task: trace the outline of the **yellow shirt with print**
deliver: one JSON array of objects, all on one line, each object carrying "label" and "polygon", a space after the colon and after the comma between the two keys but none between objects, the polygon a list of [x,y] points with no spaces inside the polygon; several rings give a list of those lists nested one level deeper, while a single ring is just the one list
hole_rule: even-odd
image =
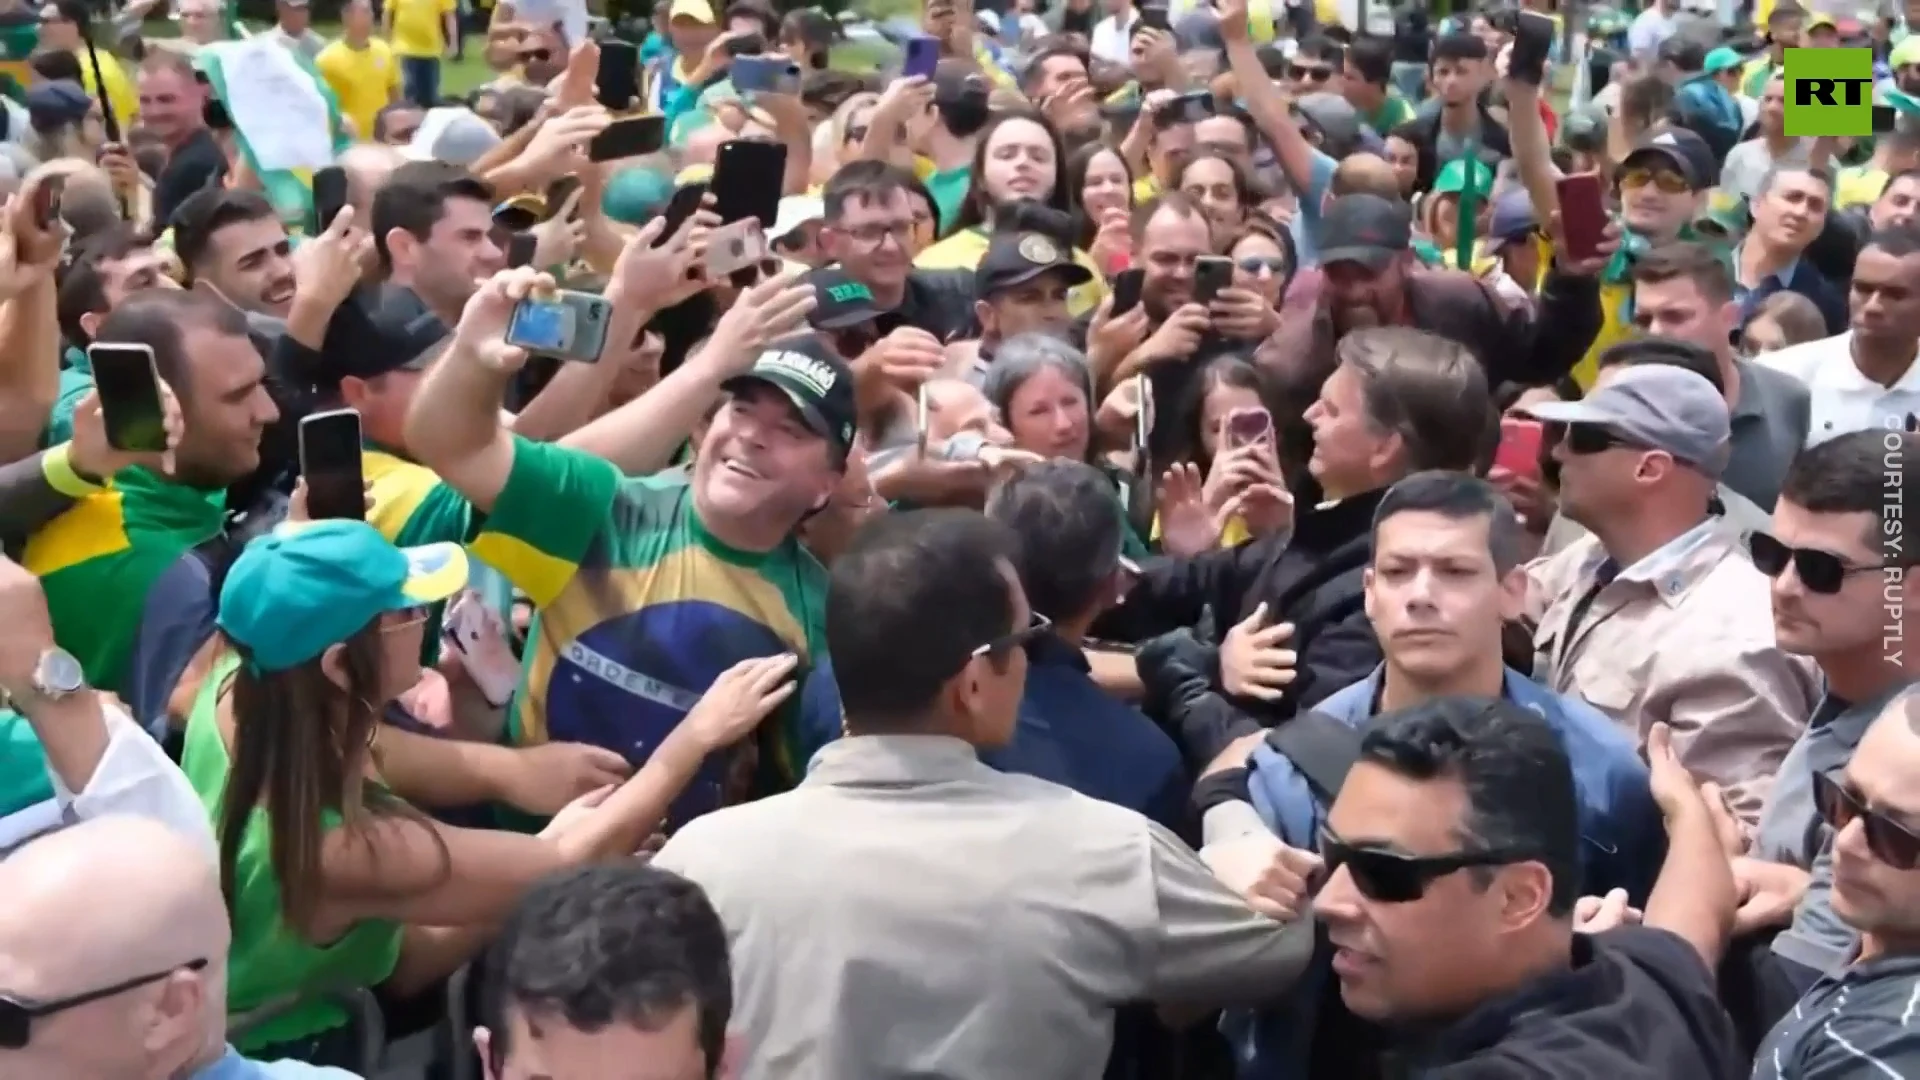
[{"label": "yellow shirt with print", "polygon": [[393,52],[398,56],[416,58],[441,58],[445,52],[444,18],[456,11],[457,0],[387,0],[392,22],[391,42]]},{"label": "yellow shirt with print", "polygon": [[[961,230],[923,250],[915,261],[915,266],[922,269],[937,270],[957,269],[976,270],[988,247],[987,234],[983,229],[976,227]],[[1073,251],[1074,261],[1088,270],[1093,276],[1087,283],[1076,287],[1069,292],[1068,306],[1070,314],[1077,318],[1093,311],[1108,292],[1107,283],[1088,253],[1077,248]]]},{"label": "yellow shirt with print", "polygon": [[358,138],[372,139],[376,114],[397,96],[401,85],[399,66],[388,42],[373,39],[357,50],[342,39],[327,45],[315,58],[315,66],[334,93],[344,114],[352,120]]},{"label": "yellow shirt with print", "polygon": [[1883,170],[1863,165],[1841,168],[1835,176],[1834,207],[1841,210],[1870,206],[1877,200],[1890,180],[1890,175]]},{"label": "yellow shirt with print", "polygon": [[[106,96],[114,111],[116,119],[123,129],[137,121],[139,99],[133,80],[128,76],[116,57],[105,51],[98,51],[100,74],[106,85]],[[99,90],[91,63],[83,59],[80,65],[84,88],[97,98]]]}]

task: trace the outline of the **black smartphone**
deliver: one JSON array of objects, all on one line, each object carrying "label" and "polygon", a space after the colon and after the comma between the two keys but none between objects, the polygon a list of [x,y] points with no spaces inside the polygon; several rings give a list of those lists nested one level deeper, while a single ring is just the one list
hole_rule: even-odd
[{"label": "black smartphone", "polygon": [[663,246],[686,222],[699,208],[704,197],[708,191],[708,185],[704,183],[691,183],[676,189],[662,214],[665,224],[653,247]]},{"label": "black smartphone", "polygon": [[531,265],[537,246],[538,239],[532,232],[515,232],[509,239],[506,251],[506,264],[509,269]]},{"label": "black smartphone", "polygon": [[1518,13],[1509,59],[1508,75],[1517,81],[1537,87],[1543,82],[1554,39],[1554,23],[1549,17],[1532,12],[1523,11]]},{"label": "black smartphone", "polygon": [[348,178],[343,168],[335,165],[315,170],[312,175],[312,198],[314,218],[312,235],[319,235],[327,230],[337,215],[348,203]]},{"label": "black smartphone", "polygon": [[1113,302],[1111,308],[1111,316],[1116,317],[1126,314],[1141,303],[1144,278],[1144,269],[1132,268],[1120,272],[1113,280]]},{"label": "black smartphone", "polygon": [[306,483],[308,517],[313,520],[339,519],[365,520],[365,489],[362,465],[362,432],[360,415],[353,409],[340,409],[312,414],[303,418],[299,426],[299,454],[301,474]]},{"label": "black smartphone", "polygon": [[591,161],[602,162],[655,153],[664,146],[666,132],[664,115],[647,115],[621,119],[612,122],[588,143],[588,156]]},{"label": "black smartphone", "polygon": [[1144,4],[1138,10],[1138,27],[1170,32],[1171,26],[1169,5],[1163,4]]},{"label": "black smartphone", "polygon": [[639,63],[637,46],[624,40],[611,39],[601,42],[596,79],[596,100],[602,107],[616,113],[628,110],[638,96],[638,81]]},{"label": "black smartphone", "polygon": [[1194,124],[1209,118],[1217,112],[1213,95],[1207,91],[1184,93],[1161,106],[1153,115],[1157,127],[1166,128],[1182,124]]},{"label": "black smartphone", "polygon": [[1208,304],[1223,290],[1232,284],[1234,268],[1233,260],[1217,256],[1203,256],[1196,260],[1193,293],[1195,303]]},{"label": "black smartphone", "polygon": [[733,57],[759,55],[765,53],[767,49],[767,41],[762,35],[755,33],[727,41],[724,51]]},{"label": "black smartphone", "polygon": [[781,143],[757,140],[734,140],[721,144],[717,151],[709,187],[716,200],[716,210],[725,224],[751,217],[759,218],[764,229],[772,230],[776,220],[786,162],[786,147]]},{"label": "black smartphone", "polygon": [[152,348],[142,344],[97,342],[87,347],[86,352],[92,367],[108,444],[123,451],[157,453],[167,450],[164,406]]}]

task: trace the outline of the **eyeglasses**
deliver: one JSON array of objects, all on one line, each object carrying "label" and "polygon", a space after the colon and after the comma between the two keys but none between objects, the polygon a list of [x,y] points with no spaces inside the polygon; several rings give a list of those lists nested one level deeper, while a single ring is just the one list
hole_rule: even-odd
[{"label": "eyeglasses", "polygon": [[1867,848],[1875,859],[1895,870],[1910,871],[1920,864],[1920,836],[1894,820],[1868,807],[1830,774],[1816,772],[1813,776],[1813,793],[1816,806],[1822,818],[1838,834],[1856,819],[1862,822]]},{"label": "eyeglasses", "polygon": [[21,1050],[30,1043],[32,1022],[161,981],[179,970],[200,971],[208,966],[208,961],[202,957],[171,968],[124,981],[105,988],[51,1001],[30,1003],[0,994],[0,1049]]},{"label": "eyeglasses", "polygon": [[519,52],[518,57],[521,63],[544,63],[550,61],[553,55],[552,51],[547,48],[536,48]]},{"label": "eyeglasses", "polygon": [[1335,71],[1330,67],[1306,66],[1296,64],[1291,67],[1291,74],[1298,80],[1319,83],[1328,82],[1332,77]]},{"label": "eyeglasses", "polygon": [[1631,169],[1620,174],[1619,181],[1621,188],[1638,188],[1653,184],[1663,193],[1672,194],[1684,194],[1692,190],[1688,181],[1677,173],[1665,170]]},{"label": "eyeglasses", "polygon": [[1834,595],[1843,587],[1846,578],[1852,574],[1886,569],[1888,564],[1851,565],[1839,555],[1819,549],[1789,547],[1767,533],[1756,531],[1747,536],[1747,546],[1753,564],[1770,578],[1779,578],[1791,564],[1801,582],[1810,592],[1823,595]]},{"label": "eyeglasses", "polygon": [[841,230],[863,248],[876,249],[890,238],[903,249],[913,236],[914,224],[910,221],[870,223],[848,227],[842,225]]},{"label": "eyeglasses", "polygon": [[400,633],[420,626],[426,622],[431,612],[431,608],[423,606],[405,609],[395,613],[398,617],[391,621],[382,620],[378,633],[385,635]]},{"label": "eyeglasses", "polygon": [[1597,454],[1616,448],[1644,449],[1631,441],[1599,425],[1589,423],[1549,424],[1546,433],[1549,439],[1562,442],[1570,453],[1582,456]]},{"label": "eyeglasses", "polygon": [[1269,274],[1276,277],[1284,276],[1287,268],[1286,260],[1279,256],[1245,256],[1236,261],[1238,269],[1251,276],[1259,276],[1263,274]]},{"label": "eyeglasses", "polygon": [[1342,866],[1346,866],[1357,890],[1367,899],[1383,903],[1405,903],[1420,900],[1432,882],[1463,869],[1506,865],[1534,858],[1534,853],[1512,848],[1431,856],[1415,856],[1368,847],[1357,847],[1341,841],[1329,830],[1322,828],[1320,836],[1320,852],[1329,877]]},{"label": "eyeglasses", "polygon": [[1032,612],[1026,627],[998,637],[972,650],[970,656],[996,659],[1018,649],[1023,648],[1040,636],[1050,631],[1052,627],[1051,619],[1037,612]]}]

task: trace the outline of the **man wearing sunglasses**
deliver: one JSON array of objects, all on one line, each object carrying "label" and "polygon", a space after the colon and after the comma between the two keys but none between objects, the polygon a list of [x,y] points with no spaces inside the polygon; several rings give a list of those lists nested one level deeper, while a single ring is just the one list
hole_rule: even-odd
[{"label": "man wearing sunglasses", "polygon": [[[1908,647],[1903,632],[1889,642],[1888,625],[1903,627],[1912,587],[1912,546],[1893,547],[1884,531],[1888,507],[1900,508],[1900,495],[1884,487],[1890,463],[1905,476],[1920,468],[1920,435],[1861,432],[1842,435],[1801,453],[1787,473],[1771,529],[1748,538],[1754,564],[1771,579],[1772,629],[1781,648],[1817,662],[1826,688],[1803,733],[1779,767],[1748,856],[1733,859],[1746,901],[1736,916],[1736,934],[1783,928],[1755,970],[1760,1028],[1781,1016],[1817,977],[1845,962],[1856,943],[1855,929],[1841,921],[1833,905],[1834,854],[1819,821],[1811,777],[1845,770],[1875,718],[1920,676],[1920,650]],[[1889,565],[1903,573],[1890,585]]]},{"label": "man wearing sunglasses", "polygon": [[1830,971],[1814,984],[1766,1038],[1756,1059],[1754,1080],[1787,1080],[1802,1077],[1910,1076],[1920,1069],[1920,1027],[1910,1023],[1913,1002],[1920,993],[1920,959],[1914,942],[1920,941],[1920,729],[1915,699],[1906,695],[1891,702],[1871,725],[1845,769],[1813,773],[1813,793],[1821,822],[1832,831],[1832,911],[1862,938],[1845,966]]},{"label": "man wearing sunglasses", "polygon": [[[1529,568],[1527,604],[1542,680],[1560,692],[1580,696],[1642,742],[1654,721],[1671,724],[1679,757],[1696,775],[1720,784],[1734,814],[1749,825],[1757,821],[1772,778],[1799,732],[1817,693],[1809,664],[1776,648],[1764,597],[1764,579],[1740,553],[1739,536],[1709,509],[1729,443],[1729,412],[1721,394],[1701,375],[1663,362],[1606,367],[1596,388],[1582,401],[1532,404],[1522,411],[1553,426],[1554,459],[1560,463],[1562,511],[1593,534]],[[1664,343],[1644,338],[1608,352],[1658,350]]]},{"label": "man wearing sunglasses", "polygon": [[[140,1080],[157,1076],[191,1080],[356,1080],[349,1072],[288,1061],[256,1062],[244,1059],[225,1042],[225,973],[231,934],[214,854],[187,836],[146,817],[109,816],[43,837],[0,864],[0,887],[8,901],[0,910],[0,1076]],[[112,897],[138,897],[133,903],[102,902]]]}]

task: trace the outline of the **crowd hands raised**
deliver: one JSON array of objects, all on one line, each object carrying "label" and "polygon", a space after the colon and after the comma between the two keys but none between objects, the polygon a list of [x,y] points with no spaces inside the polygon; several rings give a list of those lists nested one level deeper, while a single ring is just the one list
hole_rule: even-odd
[{"label": "crowd hands raised", "polygon": [[[349,113],[338,212],[292,219],[176,51],[149,54],[122,141],[28,100],[47,159],[11,182],[0,231],[0,1077],[949,1078],[1531,1076],[1841,1078],[1919,1075],[1920,727],[1905,644],[1904,474],[1916,458],[1920,145],[1904,127],[1865,143],[1784,136],[1777,51],[1836,29],[1782,0],[1751,60],[1708,56],[1662,4],[1612,43],[1613,105],[1562,117],[1514,64],[1513,38],[1548,16],[1501,11],[1353,36],[1320,12],[1085,3],[993,14],[931,0],[899,65],[872,79],[832,69],[836,25],[818,12],[663,5],[648,52],[609,34],[582,42],[503,3],[485,39],[499,78],[460,103],[421,93],[424,56],[405,0],[375,36],[371,9],[349,4],[344,47],[410,63],[371,99],[324,42],[315,65]],[[1726,140],[1711,106],[1753,99],[1751,138]],[[664,149],[607,159],[636,120],[657,124]],[[1920,80],[1920,55],[1885,41],[1890,81]],[[311,31],[288,3],[275,41],[298,50]]]}]

